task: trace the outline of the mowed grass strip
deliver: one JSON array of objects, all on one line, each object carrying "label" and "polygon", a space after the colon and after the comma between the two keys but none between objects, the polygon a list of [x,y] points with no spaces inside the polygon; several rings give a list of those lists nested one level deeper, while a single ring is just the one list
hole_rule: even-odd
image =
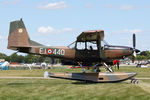
[{"label": "mowed grass strip", "polygon": [[[0,77],[5,76],[9,76],[13,77],[11,76],[26,77],[43,77],[45,71],[52,72],[50,73],[61,72],[59,73],[68,72],[70,73],[75,72],[82,72],[82,69],[80,68],[72,68],[68,69],[70,68],[66,69],[48,69],[44,70],[46,69],[42,69],[26,70],[0,70]],[[150,67],[148,68],[137,68],[134,66],[121,66],[119,70],[118,70],[113,67],[114,72],[136,72],[139,74],[135,77],[149,77],[150,79]],[[100,68],[101,70],[101,72],[106,72],[105,68]],[[93,71],[91,70],[89,71],[87,72],[89,72]],[[61,66],[59,67],[61,68]]]},{"label": "mowed grass strip", "polygon": [[87,83],[76,81],[70,80],[52,79],[54,80],[46,79],[0,79],[0,100],[91,100],[89,99],[96,100],[150,100],[150,93],[146,91],[138,85],[131,84],[127,82],[115,83],[105,83],[89,84],[85,84]]},{"label": "mowed grass strip", "polygon": [[81,69],[35,69],[31,70],[0,70],[0,77],[3,76],[9,76],[13,77],[11,76],[25,77],[43,77],[45,71],[52,72],[71,72],[69,73],[74,72],[81,72]]}]

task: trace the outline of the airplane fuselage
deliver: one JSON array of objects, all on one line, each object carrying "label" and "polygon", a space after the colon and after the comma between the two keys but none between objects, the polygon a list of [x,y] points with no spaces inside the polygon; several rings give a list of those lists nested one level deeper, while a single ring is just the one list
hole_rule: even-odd
[{"label": "airplane fuselage", "polygon": [[34,54],[45,56],[51,57],[54,58],[61,58],[70,60],[81,61],[89,61],[90,59],[90,62],[98,62],[102,61],[115,59],[119,59],[132,55],[133,51],[133,49],[129,47],[121,46],[109,46],[108,45],[104,46],[101,50],[101,54],[99,58],[99,51],[97,50],[83,50],[73,49],[66,46],[67,47],[63,46],[55,46],[57,47],[49,46],[32,46],[27,49],[26,49],[23,47],[18,49],[19,52],[22,52]]}]

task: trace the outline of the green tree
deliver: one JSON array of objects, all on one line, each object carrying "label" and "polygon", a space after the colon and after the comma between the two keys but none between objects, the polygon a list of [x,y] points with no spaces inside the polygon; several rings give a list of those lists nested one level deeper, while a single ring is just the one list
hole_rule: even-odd
[{"label": "green tree", "polygon": [[136,60],[140,61],[141,60],[145,60],[146,58],[146,56],[142,55],[137,55],[136,58]]},{"label": "green tree", "polygon": [[34,62],[33,56],[35,55],[31,54],[27,54],[25,57],[25,63],[30,63]]},{"label": "green tree", "polygon": [[19,60],[17,53],[12,53],[14,54],[10,55],[10,59],[9,57],[10,62],[18,62],[18,58]]},{"label": "green tree", "polygon": [[0,53],[0,59],[6,59],[7,57],[7,55],[3,53]]},{"label": "green tree", "polygon": [[143,51],[139,54],[142,56],[143,56],[147,57],[144,59],[150,59],[150,51]]}]

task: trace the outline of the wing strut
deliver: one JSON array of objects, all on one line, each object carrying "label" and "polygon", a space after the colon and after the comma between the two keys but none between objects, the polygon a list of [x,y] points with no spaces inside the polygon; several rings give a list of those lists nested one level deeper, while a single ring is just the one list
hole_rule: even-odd
[{"label": "wing strut", "polygon": [[109,67],[107,67],[109,66],[105,63],[103,63],[105,67],[108,71],[112,73],[114,71]]}]

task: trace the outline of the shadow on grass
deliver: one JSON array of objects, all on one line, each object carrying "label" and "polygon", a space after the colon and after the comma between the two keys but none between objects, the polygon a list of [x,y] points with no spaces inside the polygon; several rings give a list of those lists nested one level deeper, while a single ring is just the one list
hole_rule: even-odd
[{"label": "shadow on grass", "polygon": [[86,85],[97,84],[96,82],[86,81],[75,81],[77,82],[72,82],[72,84],[81,85]]},{"label": "shadow on grass", "polygon": [[32,84],[33,85],[35,83],[9,83],[5,85],[14,86],[18,86],[27,85],[31,85]]},{"label": "shadow on grass", "polygon": [[5,85],[10,86],[30,86],[34,85],[38,86],[42,85],[47,86],[52,85],[50,86],[55,86],[60,84],[64,84],[64,85],[68,84],[69,86],[69,84],[80,85],[86,85],[101,84],[132,84],[128,81],[123,82],[111,83],[100,83],[89,81],[78,81],[64,80],[63,81],[61,80],[57,81],[53,81],[49,82],[50,81],[37,82],[31,83],[33,82],[13,82],[5,84]]},{"label": "shadow on grass", "polygon": [[72,84],[69,82],[51,82],[53,83],[45,82],[39,82],[41,83],[37,82],[32,83],[28,82],[30,83],[25,82],[27,83],[23,82],[14,82],[5,84],[7,86],[34,86],[32,85],[38,86],[42,86],[40,85],[46,86],[50,86],[48,85],[55,86],[61,84],[65,84],[63,85],[68,84]]},{"label": "shadow on grass", "polygon": [[129,82],[97,82],[85,81],[75,81],[77,82],[72,82],[72,84],[81,85],[86,85],[99,84],[132,84]]}]

